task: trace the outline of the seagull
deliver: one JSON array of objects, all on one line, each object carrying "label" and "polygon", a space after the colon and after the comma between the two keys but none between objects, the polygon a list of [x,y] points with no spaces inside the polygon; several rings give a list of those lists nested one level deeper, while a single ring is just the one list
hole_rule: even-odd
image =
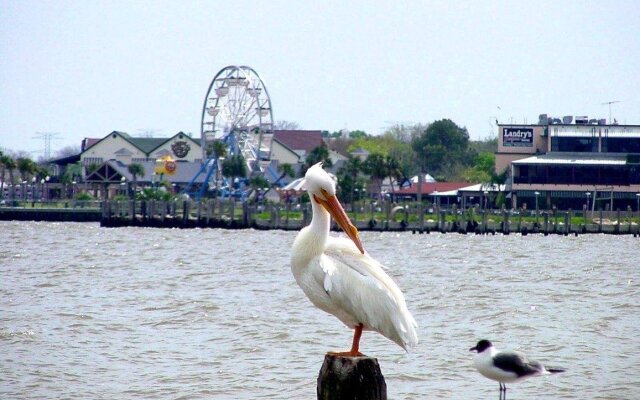
[{"label": "seagull", "polygon": [[[291,269],[297,283],[312,303],[318,308],[335,316],[348,327],[355,330],[350,351],[331,354],[354,357],[363,355],[359,351],[359,343],[363,331],[375,331],[396,343],[406,351],[417,344],[417,324],[408,309],[402,292],[393,280],[385,273],[381,264],[366,253],[360,240],[357,228],[352,224],[336,196],[335,182],[328,173],[322,169],[322,163],[318,163],[308,169],[305,176],[305,185],[308,191],[312,207],[312,219],[309,225],[301,230],[293,243],[291,255]],[[345,232],[348,238],[329,236],[331,216]]]},{"label": "seagull", "polygon": [[512,351],[499,351],[493,347],[492,343],[488,340],[480,340],[475,347],[473,347],[468,351],[476,351],[477,353],[474,357],[474,364],[477,370],[484,376],[488,378],[499,382],[500,386],[500,399],[506,398],[506,383],[516,382],[534,376],[545,375],[563,372],[566,370],[559,368],[546,368],[539,362],[533,360],[529,360],[524,354]]}]

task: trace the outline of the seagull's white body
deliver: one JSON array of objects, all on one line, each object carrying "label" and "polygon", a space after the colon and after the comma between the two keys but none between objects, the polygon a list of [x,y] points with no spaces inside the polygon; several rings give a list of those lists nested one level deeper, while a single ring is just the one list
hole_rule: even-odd
[{"label": "seagull's white body", "polygon": [[[474,356],[474,365],[481,374],[487,378],[503,383],[510,383],[515,382],[521,379],[516,373],[503,370],[494,365],[494,357],[500,353],[500,352],[493,347],[492,347]],[[518,355],[522,356],[524,355],[520,354]]]},{"label": "seagull's white body", "polygon": [[474,365],[479,372],[484,376],[500,383],[501,392],[506,392],[506,388],[505,384],[519,381],[530,377],[555,373],[565,372],[562,368],[546,368],[540,362],[528,359],[526,355],[519,352],[511,351],[499,351],[487,340],[480,340],[476,346],[469,350],[478,352],[474,357]]},{"label": "seagull's white body", "polygon": [[361,325],[363,330],[376,331],[398,344],[406,350],[417,343],[416,322],[408,310],[402,293],[393,280],[385,273],[381,264],[364,252],[357,238],[357,230],[352,226],[343,227],[351,239],[329,236],[331,218],[322,196],[335,197],[335,185],[319,164],[310,168],[305,177],[308,190],[312,201],[313,217],[310,225],[302,229],[294,241],[291,256],[291,268],[296,281],[313,304],[322,310],[335,316],[347,326],[354,329]]}]

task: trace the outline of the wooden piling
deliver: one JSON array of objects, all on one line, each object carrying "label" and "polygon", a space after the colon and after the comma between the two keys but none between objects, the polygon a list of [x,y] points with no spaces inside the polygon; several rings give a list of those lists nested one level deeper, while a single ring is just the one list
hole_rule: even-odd
[{"label": "wooden piling", "polygon": [[380,369],[377,359],[365,356],[353,357],[336,355],[330,353],[326,354],[317,381],[317,400],[387,400],[386,383]]},{"label": "wooden piling", "polygon": [[549,215],[547,211],[544,215],[544,232],[545,236],[548,235],[549,231]]}]

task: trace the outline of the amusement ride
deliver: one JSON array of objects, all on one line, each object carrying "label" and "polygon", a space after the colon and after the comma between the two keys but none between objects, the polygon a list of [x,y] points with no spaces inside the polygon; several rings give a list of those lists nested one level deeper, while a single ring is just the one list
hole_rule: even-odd
[{"label": "amusement ride", "polygon": [[[235,191],[244,197],[246,179],[239,179],[235,182],[231,182],[220,174],[224,161],[241,155],[244,161],[250,178],[268,173],[276,175],[271,166],[271,152],[274,129],[273,111],[271,101],[266,86],[255,70],[247,66],[227,66],[219,71],[212,80],[207,91],[202,109],[201,126],[202,166],[182,192],[198,199],[203,198],[208,190],[219,189],[218,194],[230,194],[235,183]],[[217,140],[221,141],[226,149],[224,157],[215,153],[213,144]],[[197,182],[203,182],[198,187]]]}]

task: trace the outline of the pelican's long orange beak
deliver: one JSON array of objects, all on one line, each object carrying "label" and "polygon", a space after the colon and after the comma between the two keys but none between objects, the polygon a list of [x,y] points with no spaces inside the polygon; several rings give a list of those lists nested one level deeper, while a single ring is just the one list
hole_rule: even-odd
[{"label": "pelican's long orange beak", "polygon": [[314,194],[315,201],[322,205],[330,214],[332,217],[354,243],[360,252],[364,255],[364,249],[359,237],[358,229],[352,224],[348,216],[336,196],[332,195],[323,190],[326,200],[324,200]]}]

